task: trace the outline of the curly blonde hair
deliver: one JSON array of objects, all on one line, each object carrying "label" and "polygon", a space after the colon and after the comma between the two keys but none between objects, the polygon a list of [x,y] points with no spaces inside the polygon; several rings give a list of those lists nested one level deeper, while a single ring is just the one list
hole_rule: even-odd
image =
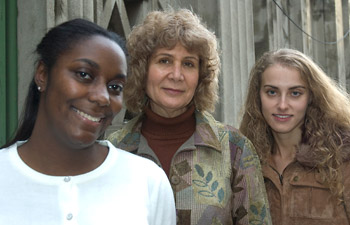
[{"label": "curly blonde hair", "polygon": [[200,60],[199,79],[193,100],[197,110],[202,111],[214,111],[218,96],[217,92],[218,88],[218,75],[220,67],[220,62],[216,37],[213,32],[209,31],[201,22],[199,17],[192,12],[186,9],[181,9],[177,11],[170,10],[166,11],[155,11],[148,13],[143,23],[133,28],[127,40],[127,47],[129,55],[129,70],[127,82],[126,82],[123,95],[126,108],[131,112],[136,114],[143,111],[148,98],[145,92],[149,62],[150,58],[155,51],[160,48],[173,48],[177,43],[181,43],[189,52],[198,54]]},{"label": "curly blonde hair", "polygon": [[350,120],[350,104],[349,95],[336,82],[326,75],[324,71],[306,55],[296,50],[288,49],[279,49],[281,50],[271,51],[266,53],[259,59],[251,70],[248,91],[246,101],[243,110],[243,116],[239,129],[254,145],[263,165],[270,156],[273,150],[275,145],[271,130],[263,117],[261,109],[260,91],[262,75],[265,70],[272,65],[277,64],[298,70],[303,80],[307,85],[310,92],[311,101],[306,111],[305,122],[302,128],[302,143],[308,145],[313,152],[312,155],[317,156],[317,162],[314,163],[320,172],[324,182],[331,190],[332,194],[340,198],[343,190],[342,179],[339,169],[343,161],[342,150],[349,145],[344,145],[344,140],[349,138]]}]

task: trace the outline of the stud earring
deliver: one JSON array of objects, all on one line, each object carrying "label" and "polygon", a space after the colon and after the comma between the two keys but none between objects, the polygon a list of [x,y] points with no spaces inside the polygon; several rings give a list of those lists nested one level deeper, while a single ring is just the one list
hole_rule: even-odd
[{"label": "stud earring", "polygon": [[41,87],[39,86],[37,87],[38,91],[41,91]]}]

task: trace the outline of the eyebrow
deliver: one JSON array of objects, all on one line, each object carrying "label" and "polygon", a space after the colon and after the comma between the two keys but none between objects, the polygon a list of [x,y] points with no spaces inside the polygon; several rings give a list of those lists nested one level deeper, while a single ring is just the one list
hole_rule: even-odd
[{"label": "eyebrow", "polygon": [[[166,53],[157,53],[159,54],[155,54],[154,57],[162,56],[175,57],[173,55]],[[183,58],[187,59],[191,59],[198,60],[199,62],[199,57],[195,56],[186,56]]]},{"label": "eyebrow", "polygon": [[[289,89],[290,90],[299,88],[306,89],[306,87],[301,85],[296,85],[298,86],[293,86],[287,89]],[[268,87],[271,88],[278,89],[278,87],[271,85],[264,85],[264,88]]]},{"label": "eyebrow", "polygon": [[117,74],[115,77],[115,79],[126,79],[127,77],[127,75],[125,74]]},{"label": "eyebrow", "polygon": [[100,67],[97,63],[89,59],[83,58],[79,58],[81,59],[77,59],[73,61],[80,61],[88,64],[92,67],[96,69],[99,69]]}]

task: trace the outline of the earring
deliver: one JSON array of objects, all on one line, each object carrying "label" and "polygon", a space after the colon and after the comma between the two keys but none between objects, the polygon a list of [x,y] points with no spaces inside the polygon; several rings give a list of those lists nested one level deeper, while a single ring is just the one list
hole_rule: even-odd
[{"label": "earring", "polygon": [[41,91],[41,87],[39,85],[37,88],[39,92]]}]

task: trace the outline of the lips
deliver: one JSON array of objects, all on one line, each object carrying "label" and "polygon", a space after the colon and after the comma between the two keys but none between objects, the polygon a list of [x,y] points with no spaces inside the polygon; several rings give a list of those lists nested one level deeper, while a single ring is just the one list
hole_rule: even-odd
[{"label": "lips", "polygon": [[273,116],[283,119],[284,119],[288,118],[293,116],[291,115],[285,115],[277,114],[273,114]]},{"label": "lips", "polygon": [[185,92],[183,91],[178,89],[168,88],[163,88],[166,92],[174,94],[179,94]]},{"label": "lips", "polygon": [[93,122],[99,122],[103,119],[99,117],[95,117],[85,113],[75,108],[73,108],[74,111],[78,113],[78,114],[84,118]]}]

